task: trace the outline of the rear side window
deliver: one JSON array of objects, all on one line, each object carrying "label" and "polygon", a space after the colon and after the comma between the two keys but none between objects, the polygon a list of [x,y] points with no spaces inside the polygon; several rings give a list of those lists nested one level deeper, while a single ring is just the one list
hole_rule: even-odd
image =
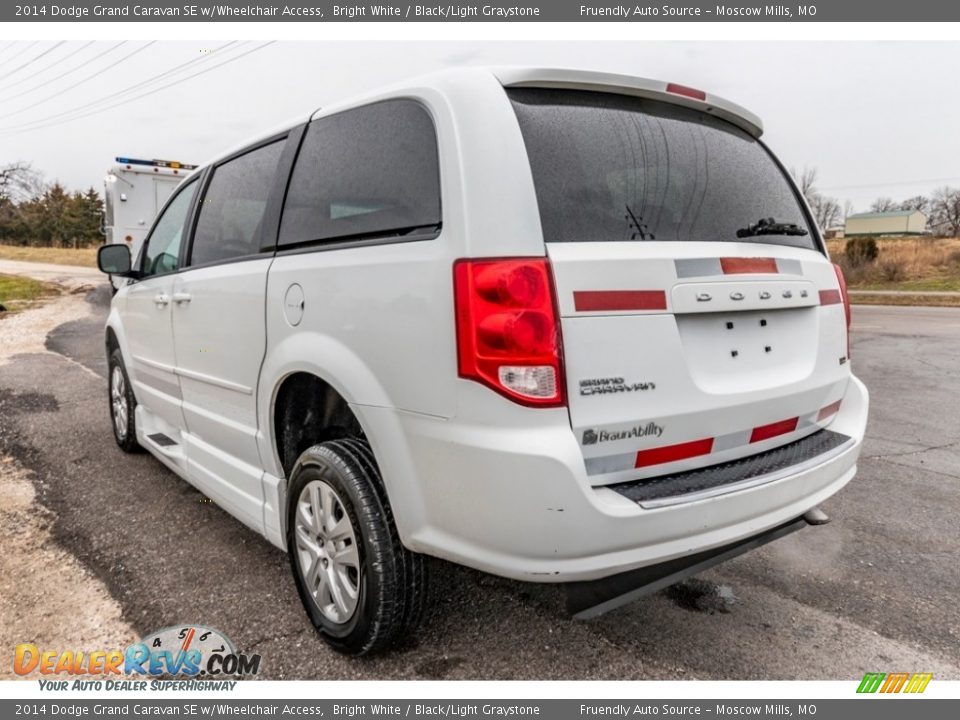
[{"label": "rear side window", "polygon": [[805,213],[783,172],[760,142],[730,123],[701,112],[661,102],[606,93],[547,89],[508,89],[518,119],[532,170],[544,237],[547,242],[646,241],[729,241],[774,243],[816,249]]},{"label": "rear side window", "polygon": [[307,129],[290,181],[281,224],[279,245],[289,246],[318,241],[333,241],[384,236],[403,236],[437,229],[441,221],[440,190],[436,134],[431,117],[419,103],[411,100],[390,100],[312,121]]},{"label": "rear side window", "polygon": [[276,181],[276,170],[284,144],[281,140],[243,154],[216,167],[203,198],[192,245],[190,265],[199,265],[259,253],[261,226],[271,189]]}]

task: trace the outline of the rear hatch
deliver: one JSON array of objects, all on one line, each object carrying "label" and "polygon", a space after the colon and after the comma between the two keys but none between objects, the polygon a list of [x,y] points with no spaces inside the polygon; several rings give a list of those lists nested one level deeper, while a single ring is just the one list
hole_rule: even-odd
[{"label": "rear hatch", "polygon": [[558,298],[571,425],[581,445],[591,483],[601,485],[711,465],[762,452],[810,434],[828,424],[837,411],[849,377],[845,312],[835,270],[822,252],[805,209],[781,167],[755,136],[706,112],[647,98],[574,90],[525,88],[509,90],[528,152]]}]

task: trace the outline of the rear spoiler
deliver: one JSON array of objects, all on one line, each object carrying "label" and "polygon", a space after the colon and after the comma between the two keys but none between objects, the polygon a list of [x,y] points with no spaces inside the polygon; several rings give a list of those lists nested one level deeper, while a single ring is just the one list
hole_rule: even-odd
[{"label": "rear spoiler", "polygon": [[673,83],[625,75],[576,70],[556,69],[499,68],[492,71],[503,87],[560,88],[613,93],[652,99],[698,110],[723,119],[741,128],[757,139],[762,135],[763,127],[760,118],[739,105],[714,95]]}]

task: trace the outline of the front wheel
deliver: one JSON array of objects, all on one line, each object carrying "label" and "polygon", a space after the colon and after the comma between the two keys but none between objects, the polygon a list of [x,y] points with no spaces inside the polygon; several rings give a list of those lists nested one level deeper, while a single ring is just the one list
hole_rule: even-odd
[{"label": "front wheel", "polygon": [[123,361],[121,352],[118,347],[109,354],[109,405],[111,422],[115,439],[118,445],[124,452],[133,453],[141,451],[141,447],[136,439],[135,412],[137,403]]},{"label": "front wheel", "polygon": [[399,540],[386,494],[370,448],[363,440],[333,440],[309,448],[300,457],[291,474],[287,530],[288,549],[296,584],[307,614],[322,637],[337,651],[352,655],[362,655],[384,649],[415,630],[425,606],[425,557],[406,550]]}]

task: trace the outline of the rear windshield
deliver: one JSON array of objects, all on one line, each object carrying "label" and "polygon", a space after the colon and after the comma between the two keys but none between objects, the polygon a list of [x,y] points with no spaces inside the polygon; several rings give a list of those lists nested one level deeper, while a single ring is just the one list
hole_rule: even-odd
[{"label": "rear windshield", "polygon": [[545,241],[552,242],[643,241],[731,241],[773,243],[817,249],[804,212],[783,172],[762,144],[734,125],[707,114],[667,103],[613,94],[555,89],[512,89],[507,91],[517,114],[533,174]]}]

